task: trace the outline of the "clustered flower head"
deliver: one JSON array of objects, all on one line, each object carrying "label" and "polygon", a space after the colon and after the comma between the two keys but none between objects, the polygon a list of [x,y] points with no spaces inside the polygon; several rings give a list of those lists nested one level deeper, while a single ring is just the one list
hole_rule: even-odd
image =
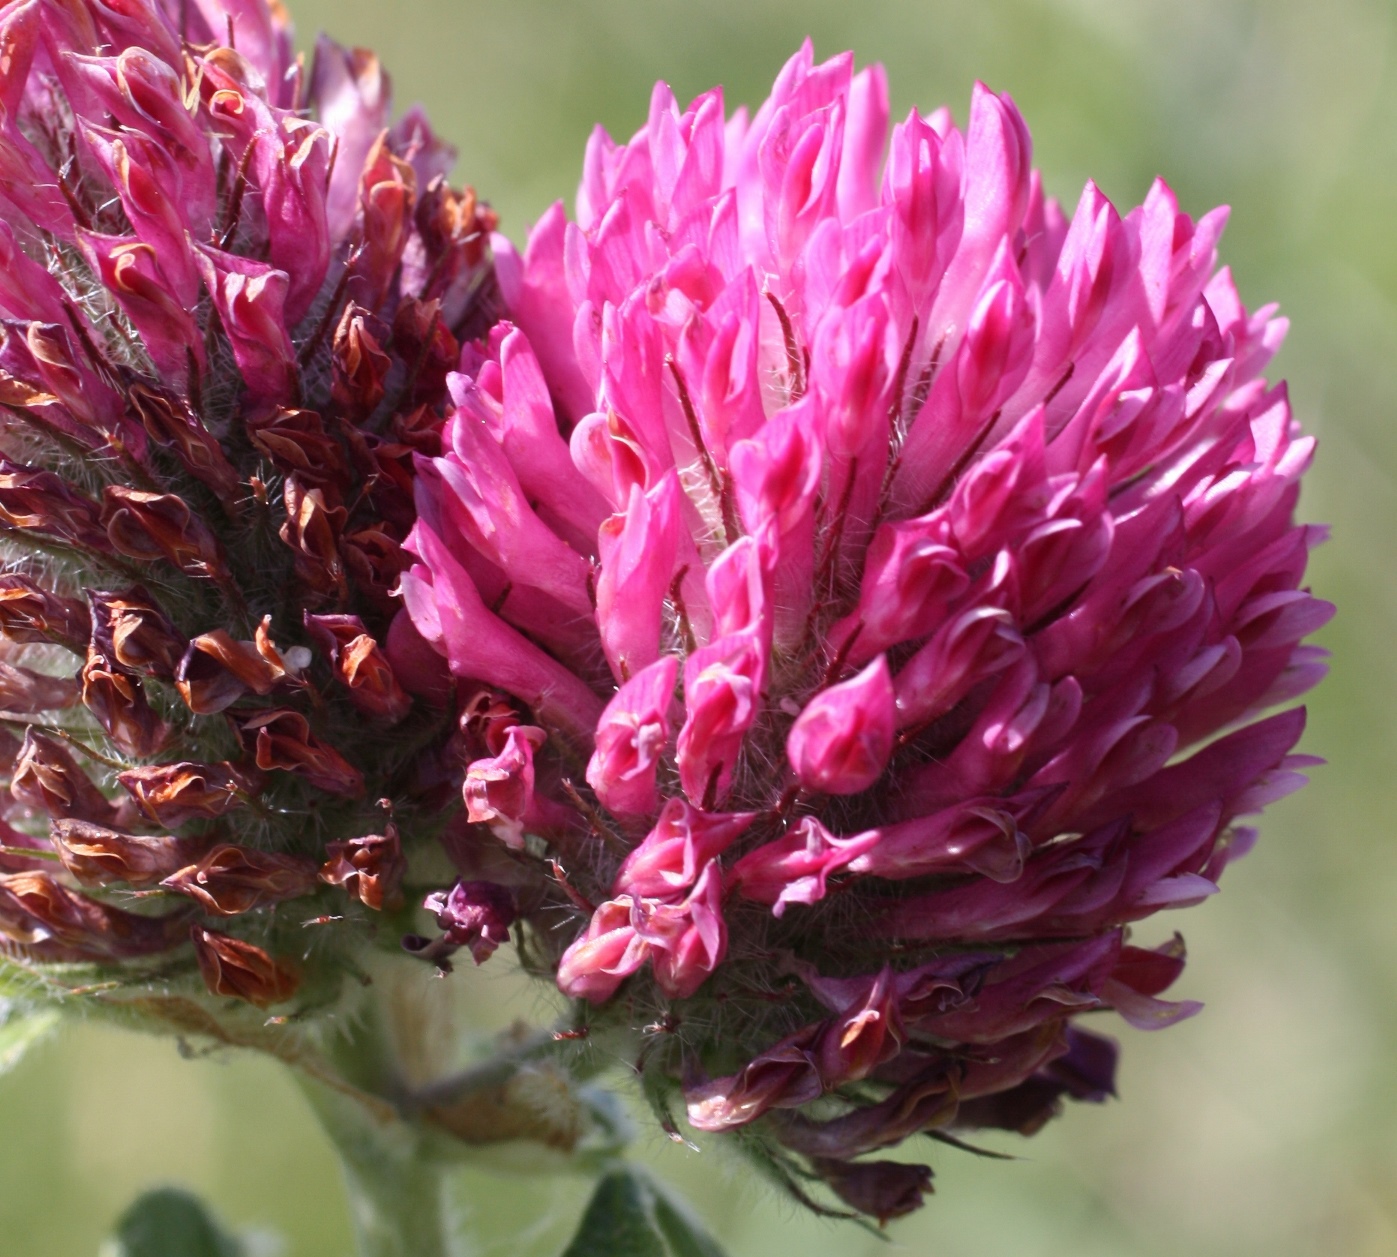
[{"label": "clustered flower head", "polygon": [[405,858],[398,823],[438,809],[444,783],[442,714],[405,691],[384,651],[412,510],[412,457],[433,454],[460,343],[489,327],[494,290],[487,245],[494,216],[444,180],[453,156],[416,110],[389,126],[389,85],[372,54],[321,41],[307,67],[276,0],[13,0],[0,9],[0,623],[5,794],[0,839],[0,952],[60,992],[79,987],[109,1001],[139,989],[134,1006],[197,1033],[215,1024],[188,1010],[201,976],[211,994],[265,1006],[330,998],[347,966],[333,962],[358,921],[401,902]]},{"label": "clustered flower head", "polygon": [[448,839],[464,880],[429,901],[444,934],[419,950],[488,953],[519,914],[526,958],[576,1000],[577,1030],[629,1053],[661,1115],[679,1090],[696,1129],[733,1130],[791,1185],[819,1178],[853,1210],[887,1219],[919,1205],[929,1169],[858,1158],[912,1136],[994,1126],[1032,1133],[1069,1097],[1099,1100],[1111,1092],[1116,1049],[1084,1016],[1111,1008],[1138,1028],[1166,1027],[1198,1007],[1161,998],[1184,966],[1182,942],[1131,923],[1205,898],[1255,835],[1239,821],[1297,785],[1302,708],[1269,715],[1319,679],[1322,652],[1299,643],[1331,614],[1301,586],[1318,530],[1293,520],[1300,477],[1312,454],[1280,387],[1260,376],[1285,331],[1272,306],[1249,314],[1215,255],[1226,212],[1190,219],[1162,181],[1125,217],[1090,183],[1070,218],[1043,190],[1013,101],[977,85],[963,131],[944,110],[892,126],[882,69],[855,71],[849,54],[816,65],[808,44],[785,67],[757,113],[726,115],[720,90],[683,107],[659,84],[645,126],[624,146],[597,130],[588,147],[574,222],[556,205],[535,226],[522,257],[499,241],[495,264],[509,318],[463,351],[439,452],[416,455],[412,556],[388,658],[425,693],[457,678],[466,815]]},{"label": "clustered flower head", "polygon": [[0,958],[47,988],[224,1042],[247,1005],[301,1018],[338,1000],[366,945],[400,947],[446,971],[462,948],[479,964],[510,940],[573,1001],[561,1034],[633,1064],[666,1130],[677,1099],[698,1131],[727,1132],[805,1201],[817,1181],[854,1212],[885,1220],[920,1206],[931,1169],[865,1157],[912,1135],[1039,1128],[1067,1097],[1098,1101],[1113,1091],[1116,1044],[1082,1022],[1109,1008],[1140,1028],[1169,1025],[1198,1007],[1161,998],[1184,967],[1181,939],[1131,936],[1134,921],[1204,899],[1255,834],[1238,822],[1297,785],[1303,709],[1280,710],[1322,675],[1322,651],[1300,644],[1331,612],[1300,584],[1317,531],[1293,520],[1311,444],[1261,373],[1285,331],[1271,308],[1248,314],[1215,253],[1224,213],[1190,219],[1162,182],[1125,218],[1090,184],[1070,220],[1043,191],[1013,102],[977,86],[964,132],[942,111],[891,127],[883,72],[800,50],[752,117],[709,92],[682,110],[663,84],[629,145],[593,135],[573,222],[555,205],[516,253],[485,206],[445,182],[452,155],[416,109],[391,123],[388,83],[372,55],[321,40],[308,67],[275,0],[14,0],[0,8],[0,548]]}]

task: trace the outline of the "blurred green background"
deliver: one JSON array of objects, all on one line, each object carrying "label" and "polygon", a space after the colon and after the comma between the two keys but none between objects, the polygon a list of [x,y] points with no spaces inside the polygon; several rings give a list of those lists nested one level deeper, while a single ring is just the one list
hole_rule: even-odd
[{"label": "blurred green background", "polygon": [[[1193,958],[1178,993],[1208,1002],[1200,1017],[1154,1037],[1125,1029],[1120,1102],[1074,1109],[1032,1142],[1000,1141],[1024,1159],[1000,1165],[928,1144],[939,1192],[922,1213],[891,1228],[892,1250],[945,1257],[1397,1255],[1397,848],[1388,818],[1397,812],[1397,415],[1397,9],[1382,0],[807,0],[799,4],[760,0],[420,0],[406,7],[367,0],[292,0],[303,42],[320,29],[377,49],[394,76],[399,108],[419,99],[462,152],[457,174],[493,202],[516,241],[551,199],[571,196],[592,122],[627,137],[644,119],[652,80],[666,78],[683,100],[720,81],[731,103],[760,101],[777,68],[808,32],[824,56],[846,47],[888,66],[896,111],[950,102],[961,118],[975,77],[1014,95],[1030,124],[1048,188],[1070,206],[1089,175],[1124,209],[1138,202],[1155,173],[1165,174],[1193,214],[1225,201],[1234,207],[1224,252],[1250,305],[1279,299],[1294,327],[1276,369],[1290,378],[1298,416],[1322,441],[1303,504],[1305,517],[1333,523],[1333,540],[1313,560],[1313,586],[1342,609],[1321,640],[1335,652],[1334,674],[1314,698],[1305,749],[1330,759],[1310,788],[1268,814],[1261,843],[1209,904],[1142,930],[1185,929]],[[349,1243],[337,1167],[298,1094],[272,1064],[243,1057],[183,1061],[171,1043],[78,1026],[45,1044],[0,1084],[0,1249],[9,1257],[88,1257],[124,1203],[144,1185],[174,1180],[199,1190],[233,1226],[282,1233],[287,1257],[345,1257]],[[733,1254],[859,1255],[890,1251],[859,1231],[817,1222],[770,1195],[711,1142],[697,1155],[653,1139],[643,1153],[689,1193]],[[586,1191],[573,1180],[512,1180],[467,1171],[458,1186],[488,1254],[557,1253]],[[501,955],[481,973],[456,975],[488,1025],[537,1011],[538,994],[521,988]]]}]

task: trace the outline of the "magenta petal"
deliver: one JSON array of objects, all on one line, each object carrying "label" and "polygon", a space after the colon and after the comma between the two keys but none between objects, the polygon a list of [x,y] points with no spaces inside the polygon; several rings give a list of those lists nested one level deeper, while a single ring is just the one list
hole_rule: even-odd
[{"label": "magenta petal", "polygon": [[651,944],[656,983],[665,994],[675,999],[684,999],[693,995],[723,960],[727,945],[727,926],[721,910],[722,880],[720,869],[715,859],[704,867],[687,899],[680,905],[657,904],[648,912],[638,933]]},{"label": "magenta petal", "polygon": [[614,696],[601,715],[595,735],[596,749],[587,767],[587,780],[604,807],[622,817],[651,815],[657,807],[656,771],[669,745],[678,659],[668,654],[635,674]]},{"label": "magenta petal", "polygon": [[625,511],[605,521],[598,536],[601,571],[596,583],[596,611],[603,645],[614,675],[621,681],[654,661],[659,653],[663,603],[668,594],[678,552],[679,504],[680,492],[677,478],[670,472],[648,493],[634,485]]},{"label": "magenta petal", "polygon": [[680,799],[669,799],[655,826],[640,845],[626,859],[617,875],[613,893],[655,897],[668,897],[687,892],[694,887],[701,871],[747,829],[754,818],[754,813],[708,813],[695,808]]},{"label": "magenta petal", "polygon": [[522,850],[525,820],[532,806],[534,786],[533,752],[547,740],[545,731],[534,726],[515,725],[506,732],[504,745],[498,755],[473,761],[467,768],[463,791],[469,822],[487,824],[509,846]]},{"label": "magenta petal", "polygon": [[546,381],[529,342],[517,329],[505,336],[499,352],[502,378],[501,445],[516,471],[520,483],[535,501],[555,507],[587,545],[594,545],[598,529],[609,510],[573,464],[568,446],[559,434]]},{"label": "magenta petal", "polygon": [[326,200],[326,217],[330,238],[337,241],[349,234],[358,206],[359,182],[369,150],[389,118],[390,84],[376,57],[362,49],[345,49],[323,34],[317,38],[309,94],[323,126],[338,138],[338,150]]},{"label": "magenta petal", "polygon": [[193,0],[212,34],[217,39],[231,39],[239,51],[269,86],[275,103],[284,107],[289,103],[278,98],[286,88],[287,72],[295,59],[289,19],[282,6],[269,4],[264,0]]},{"label": "magenta petal", "polygon": [[442,508],[471,547],[498,566],[510,582],[543,591],[574,615],[587,615],[593,607],[587,593],[589,567],[585,560],[548,528],[532,508],[503,450],[476,416],[459,410],[448,422],[444,437],[451,445],[451,455],[433,460],[430,471],[439,479]]},{"label": "magenta petal", "polygon": [[65,294],[61,286],[47,270],[31,259],[21,250],[8,223],[0,221],[0,308],[8,317],[26,322],[34,320],[47,323],[60,323],[66,321]]},{"label": "magenta petal", "polygon": [[650,945],[640,937],[632,924],[633,906],[629,897],[604,903],[594,913],[586,929],[568,948],[559,962],[557,981],[560,989],[571,998],[578,998],[600,1003],[609,998],[624,979],[639,969],[650,953]]},{"label": "magenta petal", "polygon": [[837,195],[840,217],[847,222],[875,206],[878,191],[879,172],[889,121],[889,90],[885,71],[881,65],[873,64],[859,71],[852,79],[837,186]]},{"label": "magenta petal", "polygon": [[804,708],[787,737],[787,757],[804,787],[833,794],[853,794],[869,788],[881,775],[893,750],[896,718],[894,689],[885,657],[881,655],[854,678],[820,692]]},{"label": "magenta petal", "polygon": [[197,255],[204,281],[228,335],[236,362],[252,397],[277,399],[290,393],[297,369],[294,351],[284,317],[289,278],[282,270],[201,245]]},{"label": "magenta petal", "polygon": [[184,181],[175,161],[162,146],[138,132],[119,136],[89,126],[83,136],[117,190],[123,208],[139,239],[148,245],[156,257],[159,271],[182,303],[191,308],[197,300],[200,284],[199,271],[188,236],[197,227],[189,221],[184,203]]},{"label": "magenta petal", "polygon": [[766,667],[766,651],[755,629],[728,635],[691,654],[685,663],[684,682],[687,716],[678,738],[676,759],[683,788],[690,801],[707,808],[726,796],[746,734],[759,715]]},{"label": "magenta petal", "polygon": [[307,314],[324,281],[330,264],[331,238],[327,207],[327,176],[334,177],[330,167],[332,144],[330,131],[310,123],[297,120],[284,122],[279,135],[264,137],[263,142],[271,148],[263,181],[262,198],[267,220],[270,263],[287,274],[290,280],[285,309],[288,324],[294,326]]},{"label": "magenta petal", "polygon": [[790,903],[812,904],[825,897],[828,879],[876,846],[880,836],[873,832],[842,838],[834,837],[814,817],[807,817],[791,828],[784,837],[759,847],[742,857],[733,868],[732,881],[746,898],[771,905],[775,915],[781,916]]},{"label": "magenta petal", "polygon": [[589,740],[603,703],[575,676],[486,609],[474,584],[435,534],[420,518],[407,545],[423,562],[403,578],[404,601],[423,635],[439,647],[456,675],[474,677],[502,687],[533,707],[539,716],[557,721],[564,730]]},{"label": "magenta petal", "polygon": [[113,295],[140,334],[155,366],[169,377],[184,379],[192,363],[199,372],[206,368],[203,337],[189,308],[169,286],[152,245],[125,237],[101,236],[81,230],[78,234],[79,245],[92,268]]},{"label": "magenta petal", "polygon": [[385,645],[385,651],[395,675],[409,693],[432,701],[437,705],[444,705],[451,688],[451,676],[445,660],[415,626],[408,610],[404,608],[395,615],[390,625]]}]

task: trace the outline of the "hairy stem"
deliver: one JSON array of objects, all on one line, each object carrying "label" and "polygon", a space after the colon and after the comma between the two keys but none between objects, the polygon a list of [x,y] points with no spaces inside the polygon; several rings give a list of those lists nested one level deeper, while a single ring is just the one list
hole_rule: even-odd
[{"label": "hairy stem", "polygon": [[353,1101],[302,1075],[297,1080],[337,1151],[343,1172],[359,1257],[463,1257],[470,1250],[463,1237],[454,1233],[453,1219],[446,1193],[446,1167],[425,1153],[419,1133],[406,1122],[382,1122]]}]

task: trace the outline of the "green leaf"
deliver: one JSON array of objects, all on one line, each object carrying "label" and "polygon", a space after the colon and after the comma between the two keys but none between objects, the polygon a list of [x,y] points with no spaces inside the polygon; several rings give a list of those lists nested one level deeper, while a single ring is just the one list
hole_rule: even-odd
[{"label": "green leaf", "polygon": [[562,1257],[724,1257],[721,1249],[690,1213],[688,1209],[642,1170],[630,1166],[616,1168],[602,1177],[585,1212],[578,1231]]},{"label": "green leaf", "polygon": [[653,1179],[651,1185],[654,1195],[654,1211],[656,1220],[669,1245],[673,1257],[725,1257],[723,1249],[701,1224],[688,1205]]},{"label": "green leaf", "polygon": [[653,1194],[647,1184],[629,1170],[617,1170],[602,1177],[584,1214],[578,1232],[562,1257],[668,1257],[664,1241],[657,1231],[653,1218]]},{"label": "green leaf", "polygon": [[26,1006],[0,1000],[0,1076],[15,1067],[29,1049],[49,1034],[58,1022],[60,1015],[56,1007]]},{"label": "green leaf", "polygon": [[145,1193],[130,1206],[118,1223],[115,1243],[108,1248],[113,1257],[244,1257],[244,1247],[220,1228],[197,1198],[180,1189],[162,1188]]}]

